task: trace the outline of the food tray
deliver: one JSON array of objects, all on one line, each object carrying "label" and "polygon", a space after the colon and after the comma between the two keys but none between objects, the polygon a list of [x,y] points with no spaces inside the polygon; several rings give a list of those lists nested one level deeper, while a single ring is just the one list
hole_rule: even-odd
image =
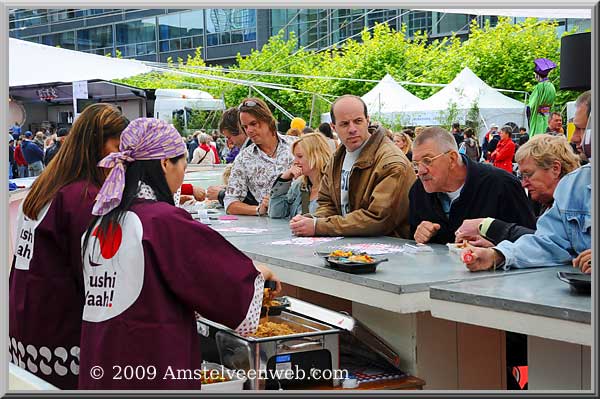
[{"label": "food tray", "polygon": [[[355,274],[372,273],[376,271],[378,265],[383,262],[387,261],[389,259],[375,255],[368,255],[374,259],[374,262],[369,263],[348,261],[341,257],[334,257],[329,255],[331,251],[328,252],[315,252],[315,255],[323,258],[325,262],[325,265],[340,271]],[[366,254],[365,252],[360,254]]]},{"label": "food tray", "polygon": [[[221,382],[216,382],[208,384],[201,384],[201,391],[210,392],[226,392],[241,391],[243,390],[243,386],[247,378],[248,377],[239,378],[238,373],[233,372],[216,363],[206,362],[202,362],[201,369],[211,370],[215,369],[221,371],[225,370],[226,375],[230,376],[232,380]],[[228,374],[227,371],[230,371]]]},{"label": "food tray", "polygon": [[587,274],[574,272],[557,272],[557,276],[560,280],[569,284],[573,292],[578,294],[589,295],[591,294],[591,274]]}]

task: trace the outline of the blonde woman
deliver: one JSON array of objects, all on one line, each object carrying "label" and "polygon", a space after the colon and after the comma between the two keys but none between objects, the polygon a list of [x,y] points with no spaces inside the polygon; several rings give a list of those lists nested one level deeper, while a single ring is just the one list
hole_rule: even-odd
[{"label": "blonde woman", "polygon": [[401,132],[397,132],[393,134],[393,141],[396,146],[405,154],[410,161],[412,161],[412,150],[411,152],[412,145],[412,141],[410,137],[407,133]]},{"label": "blonde woman", "polygon": [[216,163],[215,155],[210,146],[211,138],[208,134],[204,133],[199,133],[198,140],[199,146],[194,150],[192,159],[191,164],[195,164],[210,165]]},{"label": "blonde woman", "polygon": [[311,213],[317,209],[318,205],[317,200],[322,176],[326,165],[332,156],[332,152],[325,137],[320,133],[310,133],[302,136],[292,144],[291,150],[294,156],[294,162],[292,166],[278,177],[271,191],[269,199],[263,200],[261,207],[268,207],[268,216],[274,218],[290,218],[298,214]]}]

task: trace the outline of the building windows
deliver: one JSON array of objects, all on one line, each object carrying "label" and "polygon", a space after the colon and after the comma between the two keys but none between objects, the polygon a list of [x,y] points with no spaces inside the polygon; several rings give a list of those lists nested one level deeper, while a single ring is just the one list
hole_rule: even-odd
[{"label": "building windows", "polygon": [[416,11],[411,11],[408,15],[408,27],[407,36],[414,36],[416,32],[420,31],[423,32],[431,32],[432,26],[432,12]]},{"label": "building windows", "polygon": [[68,31],[66,32],[58,33],[46,35],[41,36],[41,44],[75,50],[75,31]]},{"label": "building windows", "polygon": [[49,10],[43,9],[35,9],[31,10],[27,9],[17,9],[9,11],[9,29],[14,29],[34,26],[46,24],[48,23],[47,15]]},{"label": "building windows", "polygon": [[98,28],[85,29],[77,31],[77,50],[102,55],[111,54],[112,56],[113,44],[113,40],[112,25],[97,27]]},{"label": "building windows", "polygon": [[36,43],[40,43],[40,36],[33,36],[29,37],[25,37],[21,39],[23,40]]},{"label": "building windows", "polygon": [[[169,11],[154,9],[9,9],[9,36],[11,37],[103,55],[120,51],[123,57],[163,60],[169,56],[184,57],[199,47],[224,46],[216,51],[203,52],[203,57],[209,55],[223,63],[231,62],[239,50],[243,52],[257,41],[257,9],[194,9]],[[318,50],[343,43],[347,39],[360,40],[363,29],[372,27],[377,23],[386,23],[393,29],[400,30],[404,22],[407,27],[407,37],[413,37],[417,31],[425,32],[434,39],[454,33],[467,37],[471,15],[400,9],[272,9],[261,11],[261,15],[269,15],[270,26],[261,26],[261,37],[278,34],[285,27],[285,39],[289,39],[289,33],[294,32],[300,46],[313,50]],[[572,29],[583,31],[591,28],[591,19],[560,19],[556,32],[558,36]],[[477,16],[476,20],[480,26],[489,21],[491,26],[495,26],[498,20],[497,16]],[[524,18],[512,18],[513,23],[523,22]],[[243,47],[230,45],[238,43],[249,43]],[[75,30],[63,32],[66,28]]]},{"label": "building windows", "polygon": [[156,54],[156,18],[148,18],[141,20],[115,24],[116,42],[116,49],[121,52],[123,57],[132,57]]},{"label": "building windows", "polygon": [[85,16],[83,10],[71,9],[57,9],[55,10],[48,10],[48,22],[60,22]]},{"label": "building windows", "polygon": [[328,10],[324,9],[303,9],[299,14],[297,19],[296,30],[297,36],[299,40],[299,45],[314,50],[328,46]]},{"label": "building windows", "polygon": [[433,30],[430,32],[434,34],[445,35],[451,35],[452,33],[467,32],[469,28],[469,26],[471,19],[469,15],[462,14],[448,13],[435,13],[437,14],[434,25]]},{"label": "building windows", "polygon": [[159,44],[160,52],[166,52],[180,50],[188,50],[203,46],[204,22],[204,17],[203,10],[192,11],[162,16],[158,18],[159,34]]},{"label": "building windows", "polygon": [[256,10],[252,9],[205,9],[206,22],[207,46],[213,46],[230,44],[256,40]]},{"label": "building windows", "polygon": [[398,17],[400,15],[399,10],[393,9],[383,9],[381,10],[370,10],[371,12],[367,14],[367,23],[368,27],[373,27],[377,23],[381,24],[385,23],[394,29],[399,30],[399,26]]},{"label": "building windows", "polygon": [[365,26],[365,9],[339,9],[332,12],[331,35],[333,44],[338,43],[348,38],[356,39]]}]

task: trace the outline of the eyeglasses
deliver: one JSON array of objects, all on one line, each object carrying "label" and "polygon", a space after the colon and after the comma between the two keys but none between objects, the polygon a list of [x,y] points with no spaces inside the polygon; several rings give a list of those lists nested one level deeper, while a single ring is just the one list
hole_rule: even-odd
[{"label": "eyeglasses", "polygon": [[451,152],[453,150],[449,150],[447,151],[439,154],[433,157],[424,157],[419,161],[412,161],[412,164],[415,171],[417,171],[418,170],[420,165],[422,165],[426,167],[427,168],[431,167],[434,161],[438,158]]},{"label": "eyeglasses", "polygon": [[258,103],[254,101],[250,100],[249,100],[242,102],[238,107],[238,111],[241,111],[241,108],[244,107],[254,107],[258,105]]},{"label": "eyeglasses", "polygon": [[529,181],[537,171],[537,169],[534,171],[529,173],[523,172],[519,172],[518,171],[517,176],[522,182],[526,181]]}]

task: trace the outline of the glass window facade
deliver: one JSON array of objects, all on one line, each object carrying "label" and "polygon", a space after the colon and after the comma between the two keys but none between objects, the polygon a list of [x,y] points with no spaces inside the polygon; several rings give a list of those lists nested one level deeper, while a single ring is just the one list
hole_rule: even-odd
[{"label": "glass window facade", "polygon": [[75,50],[75,31],[69,31],[65,32],[45,35],[42,34],[40,43],[51,46],[64,48],[68,49]]},{"label": "glass window facade", "polygon": [[49,23],[47,18],[48,10],[44,9],[34,9],[30,10],[22,9],[18,9],[9,12],[9,29],[14,29],[35,26]]},{"label": "glass window facade", "polygon": [[207,46],[214,46],[238,43],[256,40],[256,10],[252,9],[205,9],[206,27],[206,36]]},{"label": "glass window facade", "polygon": [[471,19],[469,15],[462,14],[444,13],[437,13],[437,20],[432,33],[439,34],[449,35],[453,32],[461,32],[468,31]]},{"label": "glass window facade", "polygon": [[203,45],[204,23],[204,14],[203,10],[196,10],[192,11],[158,17],[159,35],[159,48],[160,52],[167,52],[184,49],[194,49]]},{"label": "glass window facade", "polygon": [[113,32],[112,25],[108,25],[95,28],[85,29],[77,31],[77,50],[103,55],[109,54],[113,55]]},{"label": "glass window facade", "polygon": [[369,10],[369,13],[367,15],[367,23],[368,27],[373,27],[377,23],[386,23],[392,28],[398,30],[401,25],[398,20],[401,14],[401,10],[391,9],[382,9],[378,10]]},{"label": "glass window facade", "polygon": [[[377,23],[387,23],[391,28],[399,30],[404,22],[407,26],[407,36],[412,37],[418,31],[426,32],[433,38],[468,33],[471,19],[475,18],[481,26],[488,21],[495,27],[498,16],[481,16],[402,9],[271,9],[258,11],[254,9],[197,9],[169,11],[164,9],[9,9],[9,33],[10,37],[104,55],[119,52],[126,58],[142,57],[146,59],[163,60],[168,56],[184,58],[200,47],[226,46],[217,50],[204,52],[203,57],[210,53],[217,62],[226,65],[232,62],[240,48],[248,52],[251,47],[259,48],[268,36],[276,34],[285,27],[285,39],[293,31],[300,46],[315,50],[342,43],[347,39],[361,40],[360,34],[364,28],[371,28]],[[557,35],[575,28],[580,32],[591,28],[591,19],[558,19]],[[268,20],[270,25],[260,27],[262,33],[257,42],[257,13],[261,21]],[[523,22],[525,17],[511,18],[514,23]],[[244,42],[244,46],[226,47]]]},{"label": "glass window facade", "polygon": [[360,33],[365,27],[365,9],[337,9],[332,15],[332,33],[332,43],[337,43],[351,37],[354,39],[360,39]]},{"label": "glass window facade", "polygon": [[418,11],[412,11],[407,14],[407,28],[408,26],[407,33],[408,36],[414,36],[415,33],[419,31],[424,32],[432,32],[432,12]]},{"label": "glass window facade", "polygon": [[145,19],[116,24],[115,27],[116,49],[121,52],[123,57],[132,57],[156,54],[156,18]]}]

